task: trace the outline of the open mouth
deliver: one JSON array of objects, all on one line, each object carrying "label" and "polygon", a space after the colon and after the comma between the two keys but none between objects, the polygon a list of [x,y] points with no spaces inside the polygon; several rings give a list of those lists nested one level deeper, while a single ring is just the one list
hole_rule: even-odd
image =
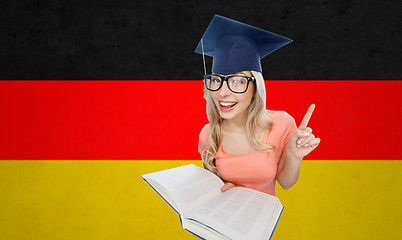
[{"label": "open mouth", "polygon": [[220,107],[222,111],[229,111],[233,109],[237,104],[237,102],[225,102],[219,101]]}]

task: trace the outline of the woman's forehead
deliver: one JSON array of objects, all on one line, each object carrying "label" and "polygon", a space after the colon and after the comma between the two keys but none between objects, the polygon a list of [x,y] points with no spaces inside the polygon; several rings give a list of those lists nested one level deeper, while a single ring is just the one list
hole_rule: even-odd
[{"label": "woman's forehead", "polygon": [[226,76],[237,75],[241,75],[250,76],[251,78],[252,74],[250,71],[242,71],[240,72],[239,72],[231,74],[225,75],[212,72],[212,74],[220,75],[221,76]]}]

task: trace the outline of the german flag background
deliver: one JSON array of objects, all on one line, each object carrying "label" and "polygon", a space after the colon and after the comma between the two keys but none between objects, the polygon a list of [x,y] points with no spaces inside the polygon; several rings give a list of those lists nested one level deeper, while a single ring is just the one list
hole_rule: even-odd
[{"label": "german flag background", "polygon": [[[178,216],[141,178],[142,174],[193,163],[202,166],[197,149],[199,132],[207,122],[201,77],[203,73],[202,57],[193,51],[215,13],[289,37],[293,42],[270,55],[262,61],[267,93],[267,108],[274,110],[285,110],[300,123],[310,104],[315,102],[316,108],[309,124],[316,136],[321,138],[320,146],[303,160],[300,179],[294,187],[286,191],[277,186],[277,195],[285,208],[272,239],[402,239],[402,153],[401,146],[402,126],[402,83],[401,4],[397,1],[326,0],[322,1],[228,1],[211,2],[181,1],[65,1],[10,1],[1,4],[0,85],[0,239],[86,239],[198,239],[181,228]],[[211,59],[207,59],[207,68],[211,69]]]}]

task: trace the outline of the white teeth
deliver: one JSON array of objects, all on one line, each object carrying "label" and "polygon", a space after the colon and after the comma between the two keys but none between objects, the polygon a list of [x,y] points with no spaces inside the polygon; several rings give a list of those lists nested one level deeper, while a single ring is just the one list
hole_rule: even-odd
[{"label": "white teeth", "polygon": [[224,107],[232,106],[236,104],[237,103],[228,103],[220,102],[220,105]]}]

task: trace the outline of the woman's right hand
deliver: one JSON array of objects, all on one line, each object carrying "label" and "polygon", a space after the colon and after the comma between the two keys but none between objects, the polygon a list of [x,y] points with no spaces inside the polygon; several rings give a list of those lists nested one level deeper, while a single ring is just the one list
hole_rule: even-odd
[{"label": "woman's right hand", "polygon": [[224,192],[233,187],[235,187],[235,185],[234,184],[229,182],[225,182],[224,185],[223,187],[222,185],[221,191]]}]

